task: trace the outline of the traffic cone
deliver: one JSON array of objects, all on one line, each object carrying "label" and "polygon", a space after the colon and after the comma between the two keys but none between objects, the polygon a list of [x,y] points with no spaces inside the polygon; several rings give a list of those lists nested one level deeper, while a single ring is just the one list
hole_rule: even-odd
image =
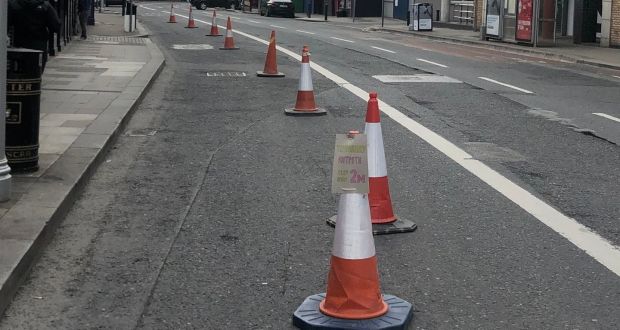
[{"label": "traffic cone", "polygon": [[171,5],[169,20],[168,23],[177,23],[176,21],[176,17],[174,13],[174,5],[172,2]]},{"label": "traffic cone", "polygon": [[335,232],[326,294],[309,296],[293,314],[293,324],[302,329],[388,329],[406,329],[413,318],[413,305],[395,296],[381,294],[368,199],[366,194],[350,192],[341,194],[338,209],[338,223]]},{"label": "traffic cone", "polygon": [[[386,163],[380,118],[380,111],[376,92],[371,92],[367,107],[365,130],[367,137],[368,163],[369,191],[369,202],[374,235],[385,234],[411,232],[417,228],[416,224],[408,220],[400,219],[394,214],[390,194]],[[333,217],[327,220],[330,225],[335,226],[336,219]]]},{"label": "traffic cone", "polygon": [[213,11],[212,22],[211,27],[210,34],[206,35],[207,36],[221,36],[221,34],[219,32],[218,26],[216,23],[216,12],[215,10]]},{"label": "traffic cone", "polygon": [[197,27],[194,21],[193,16],[191,4],[190,4],[189,8],[189,12],[188,25],[187,24],[186,28],[197,28]]},{"label": "traffic cone", "polygon": [[276,54],[276,48],[275,31],[272,31],[271,34],[265,63],[263,71],[257,71],[257,76],[262,77],[284,77],[285,75],[278,71],[277,67]]},{"label": "traffic cone", "polygon": [[311,72],[309,50],[308,46],[304,45],[302,52],[301,74],[299,84],[296,103],[294,108],[288,108],[284,110],[287,115],[303,115],[307,116],[314,115],[326,115],[326,110],[316,106],[314,95]]},{"label": "traffic cone", "polygon": [[230,16],[228,16],[227,23],[227,27],[224,45],[224,47],[219,48],[222,50],[236,50],[240,48],[236,47],[235,48],[234,42],[232,29],[232,25]]}]

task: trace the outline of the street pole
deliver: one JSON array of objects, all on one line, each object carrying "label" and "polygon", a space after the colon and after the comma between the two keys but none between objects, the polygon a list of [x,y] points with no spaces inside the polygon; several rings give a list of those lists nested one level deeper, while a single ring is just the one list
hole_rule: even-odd
[{"label": "street pole", "polygon": [[382,4],[381,17],[381,26],[383,29],[384,25],[384,14],[385,4],[385,0],[382,0]]},{"label": "street pole", "polygon": [[355,14],[356,4],[357,1],[355,0],[351,0],[353,1],[352,4],[352,21],[355,22],[355,18],[356,12]]},{"label": "street pole", "polygon": [[5,151],[6,131],[6,88],[7,58],[7,45],[8,41],[7,32],[7,23],[8,1],[0,1],[0,110],[0,203],[10,199],[11,191],[11,181],[12,183],[10,172],[11,170],[8,164]]}]

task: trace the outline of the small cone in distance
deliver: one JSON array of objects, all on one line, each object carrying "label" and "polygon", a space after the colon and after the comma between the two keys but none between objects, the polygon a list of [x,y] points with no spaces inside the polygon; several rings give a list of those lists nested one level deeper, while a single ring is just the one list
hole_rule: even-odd
[{"label": "small cone in distance", "polygon": [[276,52],[276,48],[275,31],[272,31],[271,34],[265,63],[263,71],[257,71],[257,76],[262,77],[284,77],[285,75],[278,71],[277,67]]},{"label": "small cone in distance", "polygon": [[294,108],[289,108],[285,109],[285,114],[290,115],[307,116],[322,115],[326,115],[326,110],[316,106],[313,88],[310,63],[309,49],[306,45],[303,47],[302,54],[301,73],[296,103]]},{"label": "small cone in distance", "polygon": [[231,19],[229,15],[228,17],[227,22],[226,37],[225,35],[224,47],[219,48],[222,50],[236,50],[240,48],[236,47],[235,46],[233,36]]},{"label": "small cone in distance", "polygon": [[211,33],[205,36],[221,36],[221,34],[219,32],[218,25],[217,27],[216,20],[216,12],[215,10],[213,11],[212,22],[210,32]]},{"label": "small cone in distance", "polygon": [[171,6],[169,19],[168,23],[177,23],[176,21],[176,17],[174,13],[174,4],[171,3]]},{"label": "small cone in distance", "polygon": [[197,28],[197,27],[193,18],[193,14],[191,4],[189,7],[189,11],[188,26],[187,24],[186,28]]}]

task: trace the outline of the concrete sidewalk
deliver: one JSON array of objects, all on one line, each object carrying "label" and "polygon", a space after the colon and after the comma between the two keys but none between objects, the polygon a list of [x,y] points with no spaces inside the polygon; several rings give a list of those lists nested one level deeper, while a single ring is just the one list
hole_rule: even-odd
[{"label": "concrete sidewalk", "polygon": [[[381,27],[381,17],[370,17],[356,18],[354,23],[351,17],[337,17],[329,16],[327,23],[335,25],[340,25],[359,28],[374,31],[386,31],[407,34],[419,37],[444,41],[448,42],[466,44],[478,47],[484,47],[504,51],[520,53],[525,53],[529,55],[568,61],[616,69],[620,69],[620,49],[598,47],[564,43],[559,43],[553,47],[534,47],[498,41],[491,41],[481,40],[479,31],[441,27],[434,27],[432,31],[410,31],[405,21],[390,18],[386,18],[383,27]],[[323,16],[314,16],[310,18],[305,17],[297,17],[298,20],[314,22],[325,22]]]},{"label": "concrete sidewalk", "polygon": [[107,11],[96,15],[97,24],[89,30],[89,39],[82,41],[76,38],[59,53],[49,61],[42,79],[39,163],[40,168],[37,172],[28,174],[13,174],[13,189],[11,201],[0,203],[0,316],[10,302],[17,289],[67,211],[80,193],[82,188],[128,119],[131,112],[143,96],[164,65],[164,55],[149,39],[138,37],[144,30],[139,26],[139,31],[132,33],[122,33],[123,19],[117,12]]}]

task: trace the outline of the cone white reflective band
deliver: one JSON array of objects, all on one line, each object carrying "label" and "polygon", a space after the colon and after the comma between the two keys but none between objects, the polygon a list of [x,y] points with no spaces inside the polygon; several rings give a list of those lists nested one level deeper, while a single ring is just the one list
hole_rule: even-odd
[{"label": "cone white reflective band", "polygon": [[332,255],[340,258],[352,260],[366,259],[375,256],[375,249],[370,216],[370,209],[367,195],[356,193],[342,193],[340,197],[335,232]]},{"label": "cone white reflective band", "polygon": [[313,87],[311,73],[311,68],[309,63],[302,63],[301,66],[301,77],[299,81],[299,86],[298,91],[313,91]]},{"label": "cone white reflective band", "polygon": [[226,38],[232,38],[233,36],[233,34],[231,30],[229,29],[227,29],[226,36]]},{"label": "cone white reflective band", "polygon": [[387,172],[384,148],[382,134],[381,123],[366,123],[365,128],[365,133],[367,137],[368,165],[368,177],[383,177],[387,176]]}]

